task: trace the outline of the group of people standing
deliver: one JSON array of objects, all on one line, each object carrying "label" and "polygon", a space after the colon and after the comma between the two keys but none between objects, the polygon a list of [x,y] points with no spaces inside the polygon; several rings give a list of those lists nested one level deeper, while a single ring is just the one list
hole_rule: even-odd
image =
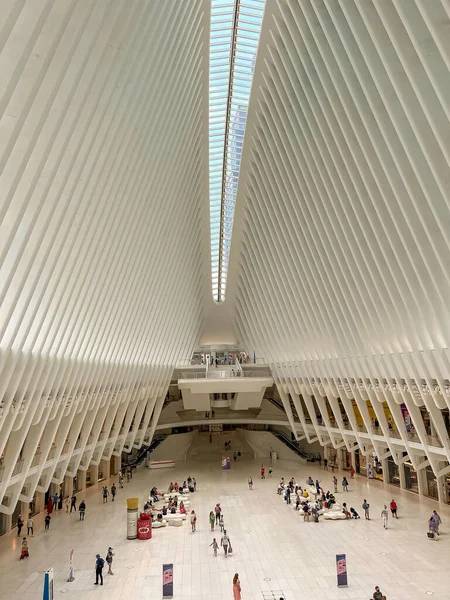
[{"label": "group of people standing", "polygon": [[[221,542],[221,546],[223,549],[225,558],[227,558],[232,552],[231,540],[225,529],[224,519],[220,503],[217,503],[213,511],[210,512],[209,519],[211,531],[214,531],[216,525],[220,525],[220,532],[222,533]],[[214,537],[212,543],[209,545],[213,547],[214,556],[217,556],[217,554],[219,547],[217,540]]]},{"label": "group of people standing", "polygon": [[112,571],[112,566],[114,554],[112,547],[109,547],[106,556],[105,561],[100,554],[96,554],[95,569],[96,580],[93,585],[103,585],[103,569],[106,561],[108,565],[108,570],[107,574],[114,575]]}]

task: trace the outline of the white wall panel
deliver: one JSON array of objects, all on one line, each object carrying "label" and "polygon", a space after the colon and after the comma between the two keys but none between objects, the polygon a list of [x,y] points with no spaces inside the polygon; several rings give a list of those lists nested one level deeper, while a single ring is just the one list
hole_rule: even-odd
[{"label": "white wall panel", "polygon": [[208,80],[209,2],[201,0],[186,3],[170,0],[161,5],[135,0],[27,0],[3,3],[0,18],[0,375],[0,453],[4,453],[0,473],[0,511],[10,512],[21,494],[22,500],[69,473],[143,443],[144,437],[153,435],[174,364],[192,353],[202,327],[205,273],[210,269],[207,249],[208,137]]},{"label": "white wall panel", "polygon": [[[291,410],[288,392],[299,412],[298,393],[306,398],[315,395],[324,413],[323,397],[334,395],[356,400],[363,410],[368,399],[388,402],[404,430],[399,404],[404,403],[416,417],[418,438],[433,456],[417,407],[425,406],[439,435],[438,444],[449,458],[449,440],[440,409],[450,408],[449,364],[450,328],[450,120],[450,14],[447,2],[415,0],[275,0],[266,6],[254,77],[241,167],[227,296],[233,298],[236,327],[247,351],[268,358],[280,387],[284,390],[286,412]],[[323,414],[325,426],[315,427],[319,438],[336,446],[346,436],[342,426],[332,430]],[[380,446],[367,414],[364,421],[372,446]],[[402,442],[411,455],[415,450],[405,433]],[[358,441],[357,425],[351,428],[351,439]],[[310,423],[316,423],[316,414],[309,414]]]}]

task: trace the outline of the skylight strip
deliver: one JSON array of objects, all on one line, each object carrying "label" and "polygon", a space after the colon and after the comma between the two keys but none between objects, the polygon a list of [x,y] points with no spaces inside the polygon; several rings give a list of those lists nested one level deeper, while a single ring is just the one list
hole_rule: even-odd
[{"label": "skylight strip", "polygon": [[[211,244],[212,267],[212,286],[214,299],[218,302],[224,301],[237,189],[250,91],[263,16],[265,0],[236,0],[230,3],[223,0],[212,0],[211,10],[210,65],[210,178]],[[217,231],[217,217],[220,213],[220,229]]]}]

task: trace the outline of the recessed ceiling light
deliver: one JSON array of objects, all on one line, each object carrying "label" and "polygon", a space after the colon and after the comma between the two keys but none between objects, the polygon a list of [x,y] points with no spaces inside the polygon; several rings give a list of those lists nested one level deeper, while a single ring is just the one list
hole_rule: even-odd
[{"label": "recessed ceiling light", "polygon": [[381,552],[381,555],[387,555],[387,553],[385,552]]},{"label": "recessed ceiling light", "polygon": [[429,595],[434,595],[434,592],[430,591],[426,591],[426,594]]},{"label": "recessed ceiling light", "polygon": [[269,578],[264,578],[264,581],[268,581],[267,582],[272,580]]}]

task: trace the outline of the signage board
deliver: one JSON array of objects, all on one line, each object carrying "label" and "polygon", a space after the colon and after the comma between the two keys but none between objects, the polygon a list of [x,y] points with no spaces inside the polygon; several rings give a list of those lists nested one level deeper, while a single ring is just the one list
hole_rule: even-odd
[{"label": "signage board", "polygon": [[336,556],[337,581],[337,587],[347,587],[348,583],[347,582],[347,575],[346,554],[340,554]]},{"label": "signage board", "polygon": [[163,598],[173,598],[173,564],[163,564]]}]

